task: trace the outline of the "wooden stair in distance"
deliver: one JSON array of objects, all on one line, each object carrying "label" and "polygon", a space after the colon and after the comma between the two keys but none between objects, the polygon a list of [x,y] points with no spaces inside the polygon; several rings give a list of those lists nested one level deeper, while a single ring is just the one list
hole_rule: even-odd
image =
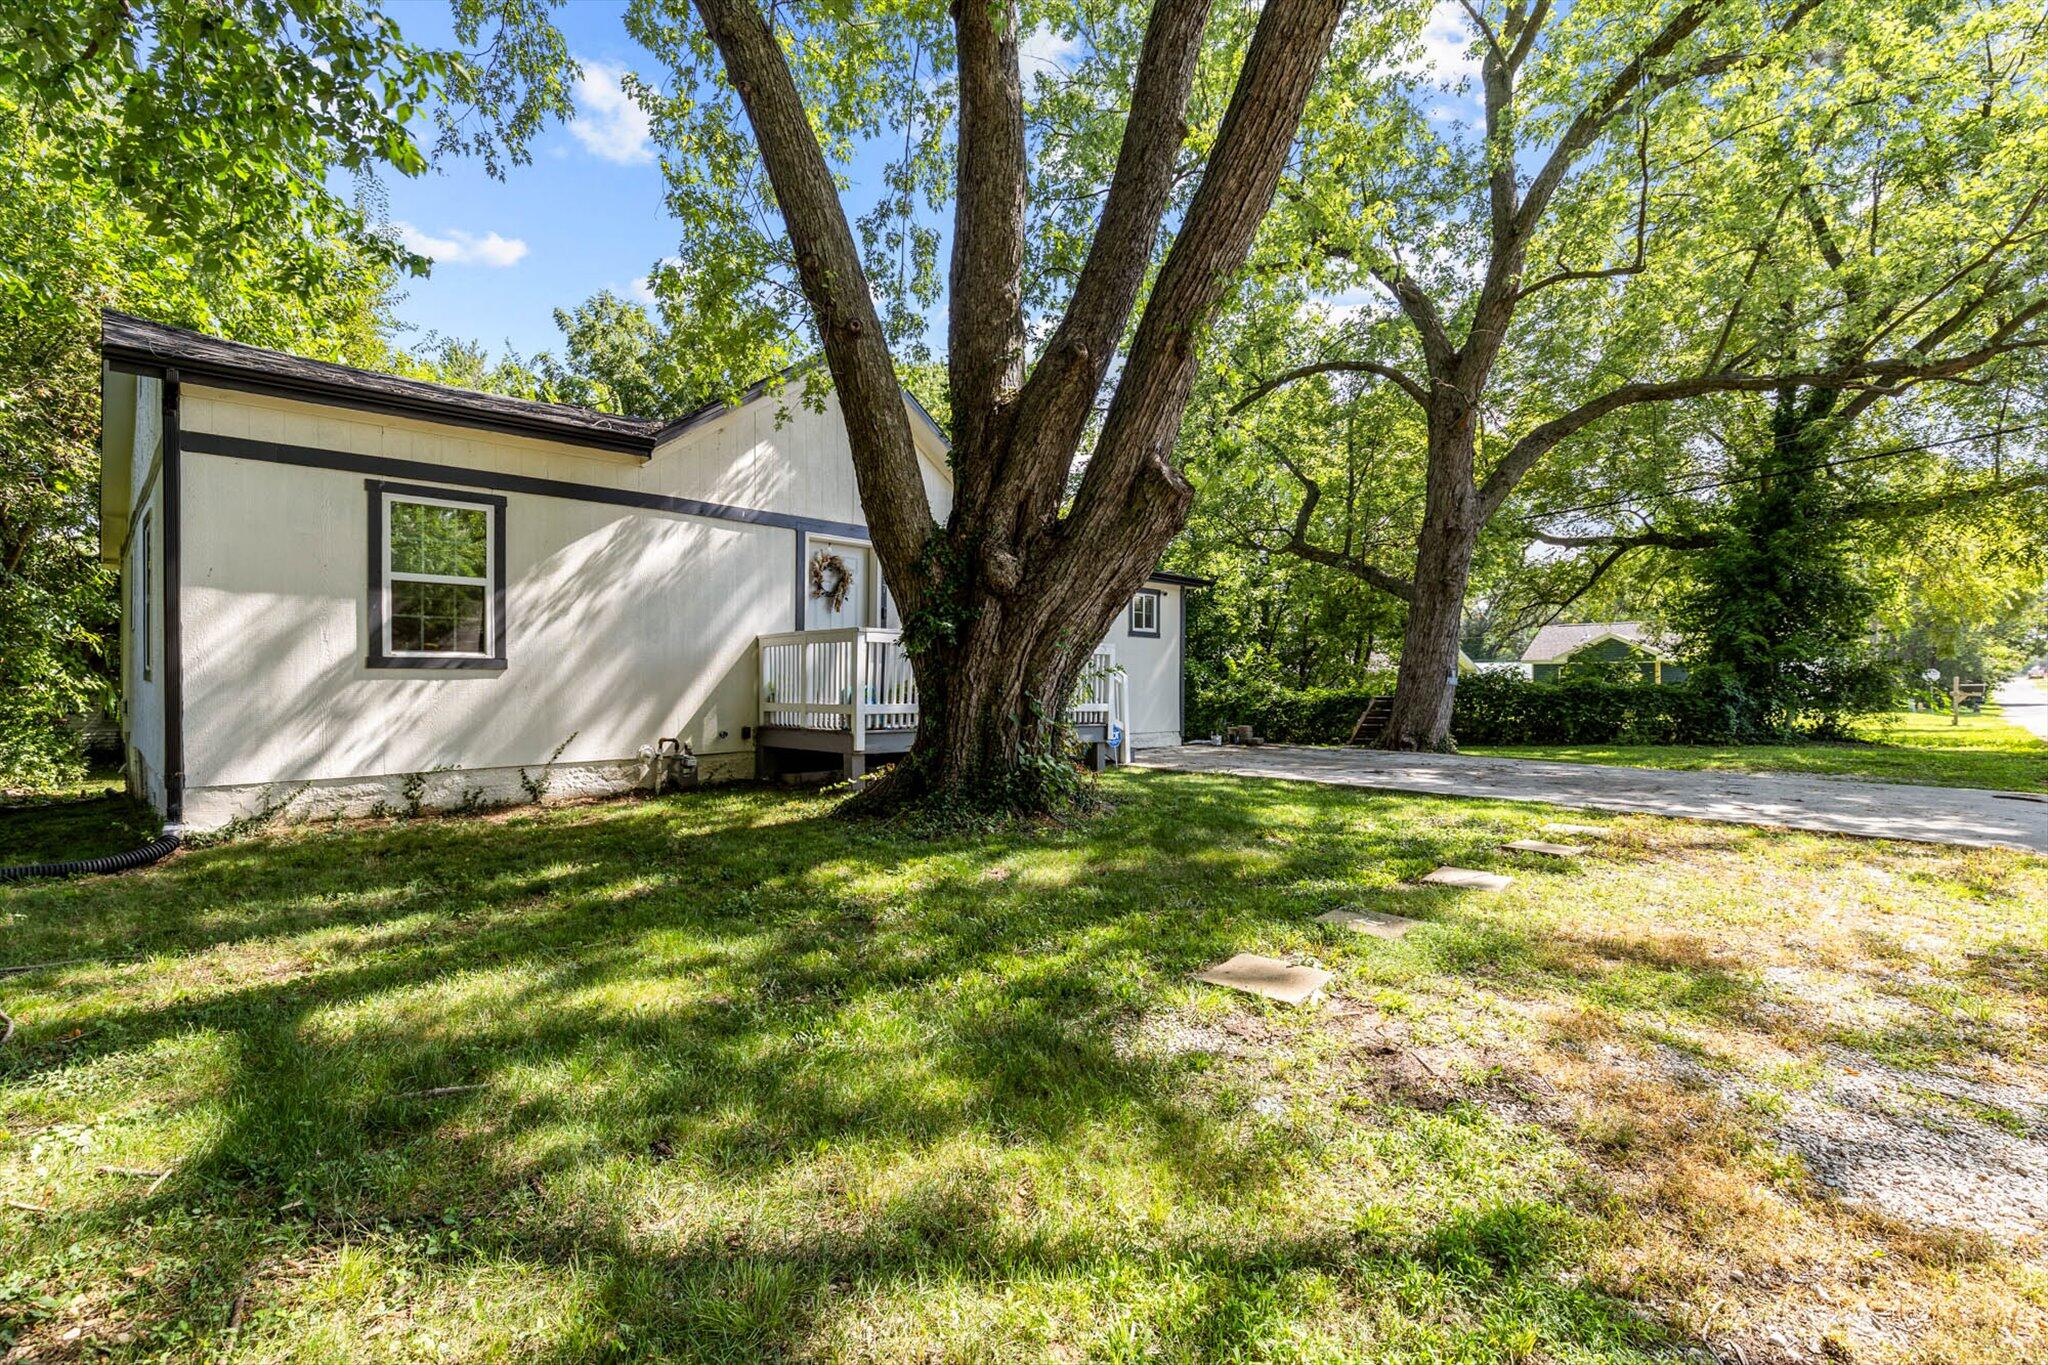
[{"label": "wooden stair in distance", "polygon": [[1373,696],[1361,713],[1346,744],[1350,746],[1375,744],[1384,733],[1391,718],[1393,706],[1393,696]]}]

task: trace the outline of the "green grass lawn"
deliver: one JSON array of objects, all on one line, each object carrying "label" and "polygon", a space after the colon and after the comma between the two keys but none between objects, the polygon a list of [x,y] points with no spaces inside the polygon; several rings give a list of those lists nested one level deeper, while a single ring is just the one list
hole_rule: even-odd
[{"label": "green grass lawn", "polygon": [[[1635,817],[1583,817],[1607,832],[1573,863],[1498,852],[1557,812],[1175,774],[1115,773],[1107,815],[974,838],[840,823],[827,797],[751,788],[486,816],[296,829],[186,852],[137,875],[0,888],[0,973],[0,1004],[20,1025],[0,1062],[0,1358],[584,1361],[594,1359],[1652,1361],[1700,1348],[1784,1361],[1772,1336],[1860,1361],[2048,1359],[2048,1279],[2037,1243],[1920,1223],[1830,1197],[1784,1136],[1845,1077],[1903,1076],[1893,1123],[2020,1143],[2043,1121],[2019,1095],[2048,1094],[2048,861],[2013,853],[1872,843]],[[1285,1010],[1190,982],[1190,972],[1240,949],[1317,962],[1336,973],[1326,1007]],[[1512,871],[1516,884],[1493,896],[1411,884],[1440,861]],[[1312,916],[1349,905],[1419,920],[1399,942],[1323,927]]]},{"label": "green grass lawn", "polygon": [[122,852],[150,842],[159,836],[161,823],[152,810],[122,794],[118,778],[95,779],[72,790],[0,795],[0,867],[34,863],[76,861]]},{"label": "green grass lawn", "polygon": [[1795,772],[1885,781],[2019,791],[2048,791],[2048,746],[2026,730],[2005,720],[1995,702],[1976,715],[1964,714],[1957,725],[1945,714],[1901,712],[1861,723],[1855,741],[1751,746],[1634,745],[1474,746],[1460,751],[1479,755],[1660,768]]}]

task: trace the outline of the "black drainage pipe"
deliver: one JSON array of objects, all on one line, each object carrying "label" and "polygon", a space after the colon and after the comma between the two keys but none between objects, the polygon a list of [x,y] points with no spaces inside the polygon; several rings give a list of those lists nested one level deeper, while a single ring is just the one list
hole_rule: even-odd
[{"label": "black drainage pipe", "polygon": [[174,835],[167,835],[147,845],[119,853],[92,859],[0,867],[0,883],[39,877],[63,877],[76,875],[111,873],[142,867],[157,862],[180,846],[180,839]]}]

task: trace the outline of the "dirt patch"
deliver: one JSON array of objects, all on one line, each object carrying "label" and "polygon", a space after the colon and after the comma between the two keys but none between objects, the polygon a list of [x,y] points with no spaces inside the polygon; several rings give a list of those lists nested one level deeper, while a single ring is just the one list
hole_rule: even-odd
[{"label": "dirt patch", "polygon": [[2027,1087],[1993,1084],[1945,1074],[1903,1071],[1836,1054],[1820,1084],[1796,1096],[1772,1136],[1802,1157],[1818,1184],[1846,1202],[1918,1226],[1972,1231],[2008,1239],[2048,1233],[2048,1094]]}]

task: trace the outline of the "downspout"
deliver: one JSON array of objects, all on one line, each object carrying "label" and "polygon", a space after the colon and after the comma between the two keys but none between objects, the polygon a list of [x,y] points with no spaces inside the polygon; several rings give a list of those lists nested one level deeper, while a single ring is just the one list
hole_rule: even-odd
[{"label": "downspout", "polygon": [[165,819],[167,828],[174,829],[182,823],[185,781],[180,600],[181,572],[181,471],[180,451],[181,390],[179,370],[169,367],[164,372],[162,398],[163,457],[161,475],[161,496],[163,511],[162,571],[164,674],[162,693],[165,779]]}]

